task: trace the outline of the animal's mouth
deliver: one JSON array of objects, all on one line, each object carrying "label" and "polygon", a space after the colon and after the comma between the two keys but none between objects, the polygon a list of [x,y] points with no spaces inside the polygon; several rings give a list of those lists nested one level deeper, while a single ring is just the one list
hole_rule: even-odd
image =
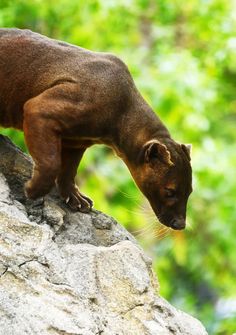
[{"label": "animal's mouth", "polygon": [[156,215],[160,223],[175,230],[183,230],[186,226],[186,221],[183,217],[171,218],[165,217],[156,213]]},{"label": "animal's mouth", "polygon": [[176,230],[183,230],[186,226],[186,222],[185,220],[181,218],[182,219],[172,219],[169,226],[173,229]]},{"label": "animal's mouth", "polygon": [[186,225],[185,215],[174,215],[174,213],[162,212],[161,209],[157,209],[157,208],[151,205],[152,208],[159,222],[164,225],[173,229],[174,230],[181,230],[185,229]]}]

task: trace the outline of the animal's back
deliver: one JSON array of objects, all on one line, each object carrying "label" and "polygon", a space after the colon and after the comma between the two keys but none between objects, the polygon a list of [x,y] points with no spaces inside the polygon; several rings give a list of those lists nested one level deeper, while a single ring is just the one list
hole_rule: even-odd
[{"label": "animal's back", "polygon": [[[26,101],[60,82],[66,81],[78,83],[81,88],[86,91],[87,97],[95,99],[97,94],[104,94],[105,90],[109,90],[106,95],[116,92],[120,93],[119,86],[114,90],[110,90],[111,85],[121,85],[122,79],[129,81],[130,77],[125,70],[119,71],[122,66],[118,59],[109,54],[92,52],[88,50],[63,42],[51,39],[28,30],[12,29],[0,29],[0,30],[0,81],[1,85],[0,92],[0,124],[6,127],[11,126],[18,128],[22,128],[23,110],[23,106]],[[126,75],[119,75],[124,72]],[[116,98],[110,96],[109,99]]]}]

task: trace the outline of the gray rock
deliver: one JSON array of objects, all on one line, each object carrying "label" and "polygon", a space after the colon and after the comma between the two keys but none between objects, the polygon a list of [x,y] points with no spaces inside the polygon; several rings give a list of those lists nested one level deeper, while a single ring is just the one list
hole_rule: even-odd
[{"label": "gray rock", "polygon": [[0,135],[0,335],[48,335],[174,335],[202,335],[207,334],[200,322],[192,317],[176,309],[158,295],[158,284],[151,267],[151,260],[146,256],[133,237],[113,219],[95,210],[91,214],[73,213],[65,206],[53,191],[49,196],[34,202],[26,199],[23,190],[23,184],[29,178],[32,168],[32,161],[4,137]]}]

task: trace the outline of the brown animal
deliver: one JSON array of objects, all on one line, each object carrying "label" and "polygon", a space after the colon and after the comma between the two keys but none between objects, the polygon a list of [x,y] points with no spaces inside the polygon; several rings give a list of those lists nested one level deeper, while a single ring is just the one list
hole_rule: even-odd
[{"label": "brown animal", "polygon": [[91,200],[80,192],[74,182],[78,166],[85,150],[93,144],[103,143],[113,148],[127,165],[137,185],[149,201],[160,222],[175,229],[183,229],[185,225],[187,199],[191,192],[191,172],[189,147],[175,142],[164,125],[140,95],[126,66],[119,58],[107,53],[92,52],[70,44],[48,38],[28,30],[12,29],[0,29],[0,125],[23,130],[27,146],[35,164],[32,179],[26,183],[25,190],[28,197],[33,199],[46,195],[56,183],[60,193],[70,207],[80,211],[89,211],[93,204]]}]

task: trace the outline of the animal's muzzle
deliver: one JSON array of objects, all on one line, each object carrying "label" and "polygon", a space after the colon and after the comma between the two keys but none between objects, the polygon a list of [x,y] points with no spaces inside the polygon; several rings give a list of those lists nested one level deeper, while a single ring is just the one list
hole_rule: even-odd
[{"label": "animal's muzzle", "polygon": [[170,223],[170,227],[176,230],[181,230],[185,228],[186,224],[186,222],[184,218],[176,218],[172,219]]}]

